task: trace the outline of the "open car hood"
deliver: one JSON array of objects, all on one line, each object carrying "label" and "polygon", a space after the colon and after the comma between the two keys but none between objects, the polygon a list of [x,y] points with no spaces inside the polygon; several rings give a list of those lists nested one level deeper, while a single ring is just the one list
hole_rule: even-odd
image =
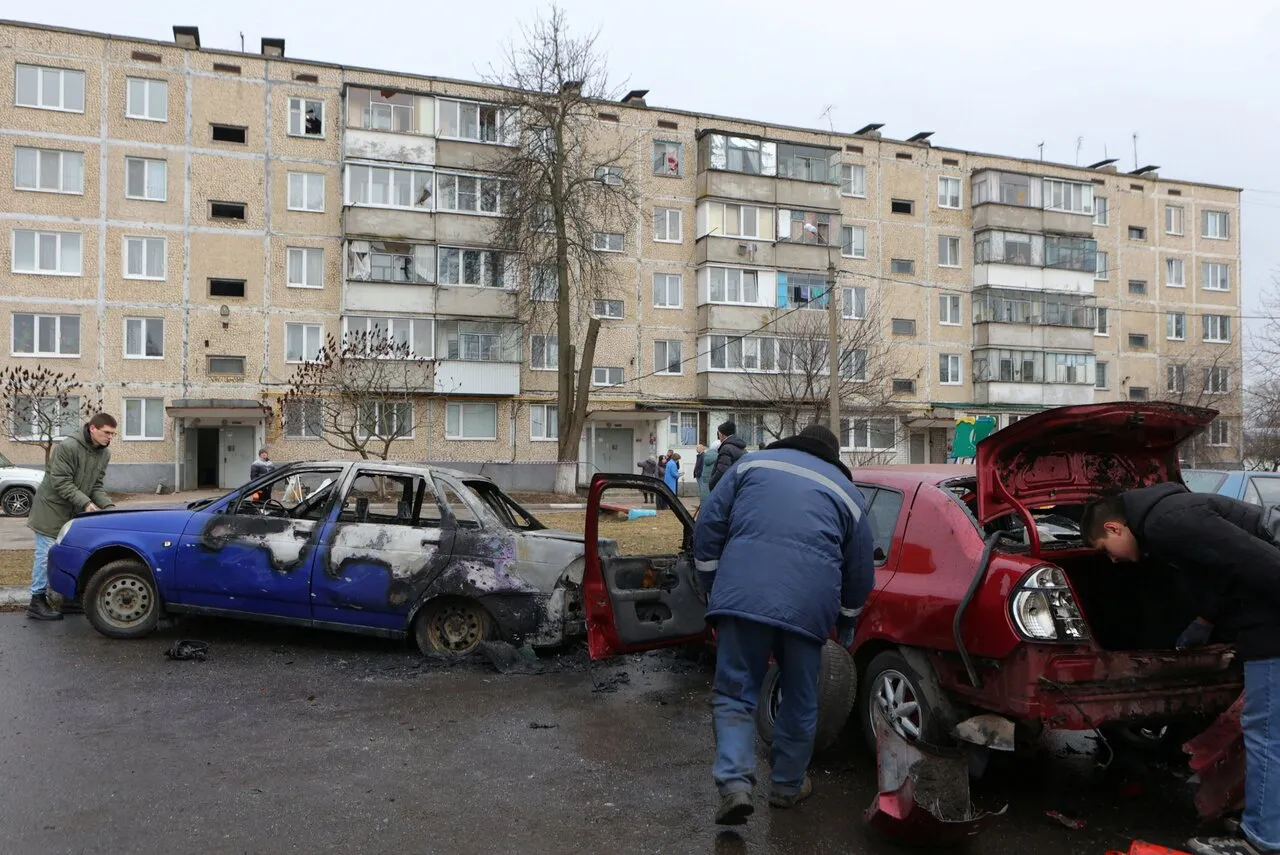
[{"label": "open car hood", "polygon": [[1024,507],[1080,504],[1097,496],[1167,481],[1180,481],[1177,447],[1201,431],[1217,416],[1217,410],[1176,404],[1120,402],[1055,408],[1023,419],[977,443],[978,517],[983,524]]}]

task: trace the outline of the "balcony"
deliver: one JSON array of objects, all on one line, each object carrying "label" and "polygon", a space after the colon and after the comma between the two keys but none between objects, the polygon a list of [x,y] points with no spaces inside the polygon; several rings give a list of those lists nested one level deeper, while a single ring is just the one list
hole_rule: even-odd
[{"label": "balcony", "polygon": [[697,307],[697,327],[698,331],[719,330],[732,330],[749,331],[758,329],[768,321],[773,311],[771,308],[760,306],[705,304]]},{"label": "balcony", "polygon": [[985,230],[977,233],[974,240],[975,285],[980,287],[985,285],[1034,290],[1053,290],[1092,294],[1098,263],[1097,243],[1089,238],[1021,233],[996,230]]},{"label": "balcony", "polygon": [[740,136],[718,132],[704,132],[699,139],[699,157],[700,171],[697,177],[697,197],[711,197],[839,211],[840,150],[836,149]]},{"label": "balcony", "polygon": [[433,137],[383,131],[350,128],[345,131],[343,142],[344,157],[348,160],[369,160],[430,166],[436,164],[436,141]]},{"label": "balcony", "polygon": [[1069,294],[1047,290],[1041,291],[984,287],[974,290],[974,346],[1076,350],[1092,350],[1097,311],[1092,296]]},{"label": "balcony", "polygon": [[520,381],[521,365],[516,362],[494,362],[448,359],[441,359],[436,361],[433,391],[440,395],[511,396],[520,394]]},{"label": "balcony", "polygon": [[498,288],[441,285],[437,287],[435,311],[441,315],[461,315],[473,317],[499,318],[514,318],[516,313],[516,297],[514,291]]},{"label": "balcony", "polygon": [[971,198],[973,202],[973,227],[976,231],[986,229],[1006,229],[1023,232],[1065,234],[1091,236],[1093,232],[1093,214],[1092,183],[1073,182],[991,170],[983,170],[974,174],[971,183]]},{"label": "balcony", "polygon": [[1093,403],[1097,360],[1092,353],[1026,349],[975,348],[973,352],[975,402],[984,404],[1023,405],[1047,407]]}]

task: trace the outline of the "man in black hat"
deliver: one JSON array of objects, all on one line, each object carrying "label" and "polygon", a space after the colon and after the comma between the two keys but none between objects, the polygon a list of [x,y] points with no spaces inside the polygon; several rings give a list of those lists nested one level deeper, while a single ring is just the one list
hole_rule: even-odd
[{"label": "man in black hat", "polygon": [[718,454],[715,463],[715,467],[708,479],[709,488],[713,491],[718,483],[733,464],[737,462],[746,452],[746,446],[744,441],[736,435],[736,423],[732,420],[728,420],[720,425],[717,432],[717,436],[720,442]]}]

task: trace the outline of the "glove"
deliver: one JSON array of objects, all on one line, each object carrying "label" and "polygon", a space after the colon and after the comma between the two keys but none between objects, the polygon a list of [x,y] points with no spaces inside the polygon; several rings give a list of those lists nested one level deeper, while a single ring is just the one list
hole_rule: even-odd
[{"label": "glove", "polygon": [[1197,618],[1182,633],[1178,638],[1175,645],[1177,649],[1183,649],[1191,647],[1203,646],[1208,643],[1214,628],[1213,625]]},{"label": "glove", "polygon": [[858,618],[861,612],[861,608],[855,609],[849,609],[841,608],[836,624],[837,640],[840,645],[847,649],[853,645]]}]

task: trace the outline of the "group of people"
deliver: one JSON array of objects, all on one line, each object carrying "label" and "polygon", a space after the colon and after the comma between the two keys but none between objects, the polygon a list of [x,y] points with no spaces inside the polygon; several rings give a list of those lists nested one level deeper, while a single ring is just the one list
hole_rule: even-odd
[{"label": "group of people", "polygon": [[[706,502],[715,486],[732,465],[746,452],[746,444],[736,433],[736,424],[732,419],[721,424],[717,430],[717,439],[709,448],[700,443],[695,446],[696,455],[693,476],[699,487],[699,493],[702,503]],[[679,464],[682,455],[672,449],[655,459],[649,458],[636,465],[644,476],[662,479],[673,495],[678,495],[681,470]],[[661,510],[666,506],[661,496],[645,495],[654,500],[657,508]]]}]

